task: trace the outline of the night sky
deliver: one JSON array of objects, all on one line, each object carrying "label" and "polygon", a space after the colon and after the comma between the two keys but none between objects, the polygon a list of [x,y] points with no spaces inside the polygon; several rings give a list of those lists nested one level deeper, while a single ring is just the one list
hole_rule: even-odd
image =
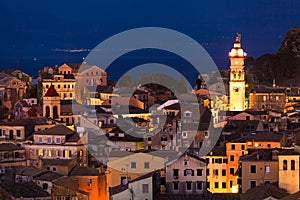
[{"label": "night sky", "polygon": [[[229,0],[223,1],[212,1],[191,0],[187,1],[163,0],[144,1],[140,0],[125,0],[65,1],[55,1],[6,0],[0,2],[0,21],[1,25],[0,38],[0,69],[17,67],[31,74],[36,75],[38,70],[44,66],[52,66],[56,64],[82,62],[82,58],[88,54],[88,50],[92,49],[102,41],[111,36],[125,30],[140,27],[154,26],[174,29],[191,37],[201,44],[210,54],[219,68],[226,69],[229,63],[227,53],[233,45],[235,33],[242,33],[242,45],[249,56],[257,57],[265,53],[273,53],[278,49],[287,31],[292,27],[300,27],[300,2],[296,0],[272,0],[264,1],[260,0],[244,1]],[[80,52],[69,52],[72,50],[80,50]]]}]

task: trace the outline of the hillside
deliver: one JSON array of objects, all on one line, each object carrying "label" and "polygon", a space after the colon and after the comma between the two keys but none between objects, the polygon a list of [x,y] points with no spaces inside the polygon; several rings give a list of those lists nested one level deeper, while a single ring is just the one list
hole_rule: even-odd
[{"label": "hillside", "polygon": [[250,63],[252,64],[247,70],[247,75],[248,73],[251,77],[255,85],[272,85],[273,79],[275,79],[277,85],[283,85],[287,86],[292,85],[300,85],[300,61],[300,28],[293,28],[289,31],[288,31],[280,47],[276,53],[272,54],[265,54],[259,57]]}]

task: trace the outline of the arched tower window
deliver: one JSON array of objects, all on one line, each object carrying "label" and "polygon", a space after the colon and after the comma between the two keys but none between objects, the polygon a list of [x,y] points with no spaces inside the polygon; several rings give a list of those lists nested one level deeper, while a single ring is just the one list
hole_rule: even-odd
[{"label": "arched tower window", "polygon": [[295,170],[295,160],[291,160],[291,170]]},{"label": "arched tower window", "polygon": [[46,114],[45,115],[47,118],[50,117],[50,107],[48,106],[46,106]]},{"label": "arched tower window", "polygon": [[287,160],[283,160],[283,170],[287,170]]},{"label": "arched tower window", "polygon": [[57,106],[54,106],[53,109],[53,118],[58,118],[58,110]]}]

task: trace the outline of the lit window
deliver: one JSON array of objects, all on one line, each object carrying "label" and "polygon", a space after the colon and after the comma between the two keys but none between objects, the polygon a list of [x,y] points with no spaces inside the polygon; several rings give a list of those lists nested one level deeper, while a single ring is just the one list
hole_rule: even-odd
[{"label": "lit window", "polygon": [[92,179],[89,178],[88,181],[88,186],[92,186]]},{"label": "lit window", "polygon": [[266,174],[270,173],[270,167],[271,166],[267,165],[265,167],[265,172]]},{"label": "lit window", "polygon": [[49,150],[48,149],[47,154],[50,158],[52,155],[52,154],[51,150]]},{"label": "lit window", "polygon": [[43,156],[43,149],[39,149],[38,152],[38,156]]}]

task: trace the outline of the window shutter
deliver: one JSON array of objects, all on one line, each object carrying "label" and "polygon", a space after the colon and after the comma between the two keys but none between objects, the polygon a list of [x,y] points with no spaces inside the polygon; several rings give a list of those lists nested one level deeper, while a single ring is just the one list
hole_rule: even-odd
[{"label": "window shutter", "polygon": [[192,176],[194,176],[194,170],[192,170]]}]

